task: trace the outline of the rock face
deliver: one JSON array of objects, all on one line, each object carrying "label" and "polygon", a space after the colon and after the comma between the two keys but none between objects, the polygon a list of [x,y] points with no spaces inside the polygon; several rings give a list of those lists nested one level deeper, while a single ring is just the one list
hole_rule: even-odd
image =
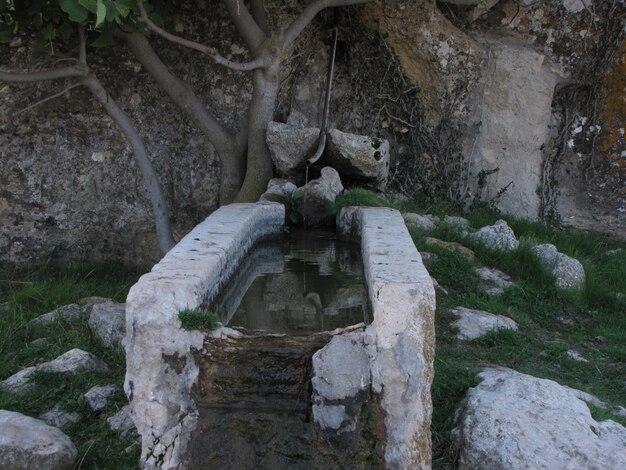
[{"label": "rock face", "polygon": [[104,410],[107,406],[110,399],[118,395],[122,395],[122,388],[116,385],[106,385],[104,386],[95,386],[88,390],[84,395],[86,401],[89,408],[92,412],[98,412]]},{"label": "rock face", "polygon": [[372,182],[379,189],[384,189],[388,179],[390,160],[389,142],[385,140],[352,134],[333,129],[328,135],[327,147],[328,161],[331,166],[338,170],[341,175],[348,179],[367,183]]},{"label": "rock face", "polygon": [[513,231],[504,220],[499,220],[493,225],[483,227],[476,232],[470,235],[472,239],[481,243],[491,249],[501,251],[511,251],[515,250],[519,247],[519,243]]},{"label": "rock face", "polygon": [[279,173],[286,176],[297,176],[304,173],[305,160],[313,155],[318,143],[320,130],[317,128],[298,128],[285,124],[271,121],[268,125],[266,139],[274,165]]},{"label": "rock face", "polygon": [[0,468],[11,470],[68,470],[72,468],[77,455],[77,450],[69,438],[57,428],[50,426],[39,420],[15,412],[0,410]]},{"label": "rock face", "polygon": [[52,311],[35,318],[29,322],[30,325],[35,326],[39,326],[49,324],[61,319],[70,322],[78,320],[82,312],[81,307],[77,304],[70,304],[68,305],[62,306]]},{"label": "rock face", "polygon": [[91,330],[100,340],[104,346],[111,348],[122,347],[123,340],[125,336],[125,304],[108,301],[93,305],[91,313],[89,317],[88,323]]},{"label": "rock face", "polygon": [[449,311],[459,318],[450,325],[460,330],[456,338],[463,340],[471,340],[479,338],[489,332],[504,329],[518,330],[516,322],[509,318],[501,315],[495,315],[486,311],[470,309],[462,307],[455,307]]},{"label": "rock face", "polygon": [[585,286],[585,273],[584,268],[579,261],[564,254],[559,252],[555,246],[550,244],[535,245],[532,250],[544,266],[555,276],[557,286],[564,289],[571,289],[582,290]]},{"label": "rock face", "polygon": [[[374,321],[363,331],[335,337],[313,356],[313,417],[322,440],[330,445],[337,441],[354,442],[359,429],[360,411],[363,402],[369,399],[370,415],[384,444],[384,463],[386,468],[403,468],[426,469],[431,465],[430,421],[432,410],[430,391],[433,375],[435,294],[433,284],[422,262],[399,212],[389,208],[343,208],[337,216],[337,229],[340,236],[362,243],[364,269]],[[380,411],[371,405],[380,402]]]},{"label": "rock face", "polygon": [[324,167],[321,171],[321,176],[295,191],[292,196],[293,208],[299,215],[301,220],[305,225],[314,227],[326,225],[332,225],[335,216],[334,203],[337,196],[343,192],[343,187],[339,175],[336,170],[330,167]]},{"label": "rock face", "polygon": [[626,428],[610,420],[598,422],[593,419],[586,404],[571,391],[553,381],[537,378],[506,369],[486,369],[478,375],[480,383],[469,391],[466,399],[457,411],[456,426],[452,433],[453,442],[460,452],[458,465],[460,469],[516,470],[521,469],[592,469],[596,470],[626,468]]}]

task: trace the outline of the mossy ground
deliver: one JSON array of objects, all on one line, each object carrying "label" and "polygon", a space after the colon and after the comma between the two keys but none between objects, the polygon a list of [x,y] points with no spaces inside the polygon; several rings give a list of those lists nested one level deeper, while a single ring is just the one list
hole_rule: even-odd
[{"label": "mossy ground", "polygon": [[[63,428],[79,450],[76,468],[89,469],[136,469],[140,448],[134,445],[129,452],[125,451],[136,442],[136,436],[123,438],[109,429],[105,419],[128,403],[122,394],[101,414],[90,413],[83,395],[93,385],[123,384],[125,369],[124,351],[107,349],[90,332],[85,315],[75,322],[58,321],[48,325],[37,327],[28,324],[29,320],[63,305],[69,304],[89,296],[101,296],[124,302],[128,289],[138,278],[143,270],[110,264],[83,264],[79,266],[59,268],[50,265],[19,269],[6,268],[0,271],[0,303],[9,302],[8,310],[0,312],[0,378],[4,379],[23,368],[53,359],[73,348],[80,348],[93,354],[105,361],[110,367],[110,371],[81,373],[71,378],[55,374],[36,374],[33,380],[38,386],[32,392],[16,394],[0,390],[0,409],[15,411],[35,417],[59,404],[63,410],[77,412],[81,418],[78,423],[70,423]],[[47,338],[47,344],[34,346],[29,343],[38,338]]]}]

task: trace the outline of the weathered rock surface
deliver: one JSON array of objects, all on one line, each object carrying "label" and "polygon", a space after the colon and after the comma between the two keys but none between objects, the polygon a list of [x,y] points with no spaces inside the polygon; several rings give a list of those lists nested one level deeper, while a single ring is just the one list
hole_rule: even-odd
[{"label": "weathered rock surface", "polygon": [[96,412],[104,410],[107,406],[110,399],[122,394],[122,388],[116,385],[107,385],[103,386],[95,386],[89,389],[84,395],[86,401],[89,408],[92,412]]},{"label": "weathered rock surface", "polygon": [[559,252],[555,246],[551,244],[535,245],[532,250],[544,266],[555,276],[557,286],[561,288],[582,290],[585,286],[585,273],[584,268],[578,260]]},{"label": "weathered rock surface", "polygon": [[35,389],[35,384],[29,382],[30,378],[38,368],[32,366],[24,369],[14,374],[8,378],[0,382],[0,388],[15,393],[20,392],[24,392]]},{"label": "weathered rock surface", "polygon": [[337,196],[343,192],[343,187],[339,175],[336,170],[330,167],[324,167],[321,171],[321,175],[318,179],[311,181],[304,186],[298,189],[293,193],[292,198],[293,207],[299,215],[302,222],[307,226],[315,226],[332,225],[335,214],[334,207],[334,202]]},{"label": "weathered rock surface", "polygon": [[455,216],[445,216],[441,223],[455,227],[459,229],[470,229],[471,227],[469,220],[463,217]]},{"label": "weathered rock surface", "polygon": [[0,468],[10,470],[67,470],[72,468],[77,455],[77,449],[68,437],[57,428],[50,426],[39,420],[15,412],[0,410]]},{"label": "weathered rock surface", "polygon": [[80,419],[80,415],[75,412],[69,412],[63,411],[60,407],[58,403],[51,409],[39,416],[39,419],[43,421],[49,425],[57,428],[61,428],[67,424],[71,422],[77,423]]},{"label": "weathered rock surface", "polygon": [[450,325],[460,330],[456,338],[463,340],[471,340],[479,338],[491,331],[496,331],[502,329],[506,329],[517,330],[517,325],[515,321],[505,316],[493,314],[485,311],[465,308],[466,307],[457,307],[449,310],[450,312],[459,318]]},{"label": "weathered rock surface", "polygon": [[441,220],[437,217],[429,214],[423,215],[412,213],[404,213],[403,216],[404,220],[407,225],[414,226],[421,230],[427,231],[434,230],[440,221]]},{"label": "weathered rock surface", "polygon": [[260,196],[259,201],[275,202],[285,205],[286,223],[288,223],[288,218],[291,213],[292,205],[292,196],[298,187],[295,184],[285,179],[274,178],[269,181],[266,191]]},{"label": "weathered rock surface", "polygon": [[103,345],[110,348],[122,347],[126,329],[125,320],[125,304],[108,301],[93,305],[88,322],[90,328],[94,335],[99,338]]},{"label": "weathered rock surface", "polygon": [[317,146],[320,130],[317,128],[298,128],[282,123],[271,121],[268,125],[266,137],[267,144],[270,150],[270,154],[276,168],[279,173],[286,176],[295,176],[303,171],[305,164],[305,160],[313,155]]},{"label": "weathered rock surface", "polygon": [[67,352],[53,360],[39,365],[36,369],[41,372],[52,373],[60,373],[72,375],[84,371],[107,370],[108,366],[103,361],[92,354],[76,348]]},{"label": "weathered rock surface", "polygon": [[72,322],[78,320],[82,313],[81,307],[77,304],[71,304],[62,306],[52,311],[37,317],[30,321],[28,325],[35,326],[39,326],[48,324],[62,319],[68,322]]},{"label": "weathered rock surface", "polygon": [[505,290],[513,285],[511,278],[508,274],[494,268],[482,267],[474,269],[480,279],[479,286],[480,288],[489,294],[494,295],[501,295]]},{"label": "weathered rock surface", "polygon": [[474,252],[470,249],[464,246],[459,243],[455,242],[444,241],[436,238],[430,237],[426,237],[424,240],[427,245],[433,247],[438,247],[457,253],[470,260],[474,260],[475,256]]},{"label": "weathered rock surface", "polygon": [[122,437],[126,437],[131,431],[135,430],[135,425],[132,419],[130,411],[130,406],[126,405],[117,412],[108,418],[107,419],[107,423],[112,431],[116,431],[120,433]]},{"label": "weathered rock surface", "polygon": [[365,182],[372,182],[379,189],[384,189],[388,179],[390,160],[389,142],[386,140],[348,133],[334,129],[329,132],[327,144],[328,162],[333,167],[346,179]]},{"label": "weathered rock surface", "polygon": [[458,465],[461,470],[470,469],[510,470],[527,469],[582,469],[597,470],[626,468],[626,428],[610,420],[598,422],[593,419],[587,405],[569,390],[550,380],[540,379],[507,369],[486,369],[478,375],[480,383],[469,391],[466,399],[457,410],[456,426],[452,433],[453,443],[460,451]]},{"label": "weathered rock surface", "polygon": [[472,239],[481,243],[490,249],[502,251],[511,251],[515,250],[519,247],[519,243],[513,231],[504,220],[497,220],[494,225],[483,227],[474,233],[469,235]]}]

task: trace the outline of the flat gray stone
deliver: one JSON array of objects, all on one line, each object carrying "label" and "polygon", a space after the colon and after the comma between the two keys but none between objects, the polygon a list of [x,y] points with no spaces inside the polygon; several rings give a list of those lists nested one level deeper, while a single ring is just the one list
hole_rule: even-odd
[{"label": "flat gray stone", "polygon": [[458,328],[459,332],[456,337],[461,340],[471,340],[479,338],[491,331],[506,329],[517,330],[517,325],[515,321],[507,317],[500,315],[496,315],[485,311],[470,309],[463,307],[455,307],[449,311],[459,318],[450,325],[454,327]]},{"label": "flat gray stone", "polygon": [[77,449],[68,437],[63,432],[56,428],[48,425],[42,421],[15,412],[0,410],[0,468],[8,470],[68,470],[72,468],[77,456]]},{"label": "flat gray stone", "polygon": [[514,251],[519,247],[519,243],[513,231],[504,220],[497,220],[494,225],[483,227],[474,233],[469,235],[470,238],[481,243],[491,249],[501,251]]},{"label": "flat gray stone", "polygon": [[67,352],[53,360],[37,366],[38,371],[50,373],[59,373],[73,375],[77,373],[85,371],[108,370],[108,366],[103,361],[92,354],[76,348]]},{"label": "flat gray stone", "polygon": [[412,226],[421,230],[426,231],[430,231],[435,229],[440,220],[438,217],[429,214],[423,215],[418,214],[414,213],[404,213],[403,218],[407,226]]},{"label": "flat gray stone", "polygon": [[70,304],[58,308],[52,311],[35,318],[29,322],[29,326],[40,326],[52,323],[61,319],[70,322],[77,321],[80,317],[82,313],[81,307],[77,304]]},{"label": "flat gray stone", "polygon": [[543,244],[539,245],[535,245],[532,250],[544,267],[555,276],[557,286],[564,289],[569,289],[580,290],[584,289],[586,280],[584,268],[578,260],[559,252],[555,246],[551,244]]},{"label": "flat gray stone", "polygon": [[104,346],[111,348],[121,348],[125,333],[126,324],[125,319],[125,304],[107,301],[93,305],[88,322],[91,331],[97,336]]},{"label": "flat gray stone", "polygon": [[60,407],[58,403],[51,409],[39,416],[39,420],[40,419],[49,425],[57,428],[61,428],[67,424],[71,422],[75,423],[80,420],[80,415],[75,412],[69,412],[63,411]]},{"label": "flat gray stone", "polygon": [[103,411],[108,405],[110,399],[122,394],[122,388],[116,385],[111,385],[99,386],[100,385],[90,388],[84,395],[85,399],[89,408],[93,412]]},{"label": "flat gray stone", "polygon": [[610,420],[598,422],[593,419],[586,403],[577,397],[575,393],[553,381],[534,377],[506,369],[485,369],[478,376],[480,383],[468,391],[467,397],[456,412],[456,428],[452,431],[452,442],[459,452],[458,468],[462,470],[477,469],[509,470],[526,469],[548,470],[561,469],[582,469],[597,470],[626,468],[626,428]]}]

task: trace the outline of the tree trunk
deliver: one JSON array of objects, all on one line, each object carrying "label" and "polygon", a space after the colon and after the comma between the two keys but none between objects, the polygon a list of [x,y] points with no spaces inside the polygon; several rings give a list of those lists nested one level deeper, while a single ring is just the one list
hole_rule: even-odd
[{"label": "tree trunk", "polygon": [[140,169],[145,185],[149,191],[159,244],[163,254],[167,253],[175,244],[171,229],[167,203],[156,173],[149,159],[141,138],[132,123],[124,112],[108,94],[95,75],[91,74],[81,79],[81,83],[85,85],[99,101],[124,134],[131,145],[137,163]]},{"label": "tree trunk", "polygon": [[189,86],[171,73],[152,48],[144,34],[137,33],[119,33],[125,40],[129,48],[142,65],[174,102],[185,114],[203,133],[215,149],[219,157],[220,165],[220,185],[219,204],[223,205],[232,202],[240,189],[244,179],[245,169],[245,146],[237,145],[236,139],[223,129],[221,125],[207,109]]},{"label": "tree trunk", "polygon": [[267,184],[273,175],[273,166],[266,140],[266,135],[268,123],[273,120],[279,88],[278,72],[280,63],[263,70],[255,70],[253,77],[253,94],[249,109],[248,122],[248,138],[247,165],[246,174],[243,185],[236,199],[237,202],[252,202],[258,200],[266,189]]}]

